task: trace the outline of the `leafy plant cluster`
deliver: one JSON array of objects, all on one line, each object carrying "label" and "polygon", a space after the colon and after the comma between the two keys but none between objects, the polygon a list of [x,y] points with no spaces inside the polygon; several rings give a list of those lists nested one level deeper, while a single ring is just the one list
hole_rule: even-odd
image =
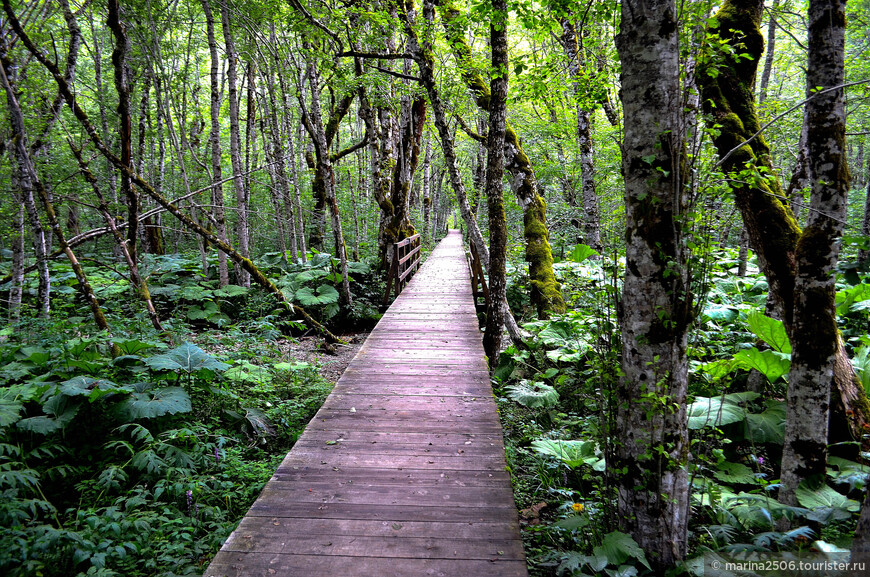
[{"label": "leafy plant cluster", "polygon": [[328,394],[331,386],[317,375],[315,366],[299,362],[273,362],[252,339],[221,360],[190,342],[171,348],[156,340],[114,339],[124,354],[110,357],[107,337],[61,337],[56,331],[39,340],[17,341],[5,330],[0,349],[0,573],[12,576],[124,575],[198,575],[246,511],[287,450]]},{"label": "leafy plant cluster", "polygon": [[[779,504],[777,493],[786,411],[784,399],[791,349],[782,323],[765,315],[767,283],[752,265],[747,276],[736,277],[734,255],[724,252],[716,257],[706,302],[702,304],[691,344],[690,402],[687,408],[691,442],[691,533],[694,555],[678,571],[703,574],[699,556],[706,552],[813,550],[839,551],[848,546],[863,489],[870,473],[851,444],[834,447],[825,479],[810,479],[799,487],[796,507]],[[614,392],[618,378],[619,337],[614,308],[619,264],[589,259],[588,247],[580,247],[554,267],[573,307],[567,314],[523,325],[534,334],[524,348],[510,347],[502,356],[494,377],[516,497],[524,524],[524,536],[534,575],[636,575],[650,572],[644,556],[632,539],[614,527],[615,493],[607,463],[614,451],[609,433],[615,415]],[[868,380],[867,306],[870,296],[861,280],[855,285],[843,277],[838,287],[837,301],[843,335],[852,348],[854,365],[865,386]],[[756,388],[747,391],[755,374]]]}]

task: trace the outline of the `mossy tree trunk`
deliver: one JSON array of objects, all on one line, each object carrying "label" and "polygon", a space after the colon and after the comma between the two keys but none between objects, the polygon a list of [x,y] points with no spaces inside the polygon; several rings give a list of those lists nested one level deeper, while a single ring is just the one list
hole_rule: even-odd
[{"label": "mossy tree trunk", "polygon": [[[560,287],[553,272],[553,260],[546,218],[546,202],[539,192],[537,180],[530,160],[523,150],[518,135],[507,122],[505,141],[505,168],[511,175],[509,182],[524,213],[524,235],[531,287],[531,299],[542,318],[551,312],[560,313],[566,310]],[[479,107],[484,110],[489,109],[491,95],[489,87],[472,63],[472,51],[465,38],[465,32],[460,11],[448,0],[444,0],[440,5],[442,18],[448,41],[456,57],[461,75]]]},{"label": "mossy tree trunk", "polygon": [[[780,501],[790,505],[796,505],[795,491],[802,480],[814,478],[825,481],[828,438],[828,419],[831,388],[838,352],[842,346],[836,322],[835,292],[836,268],[839,251],[839,237],[843,234],[846,216],[846,201],[850,183],[846,145],[846,119],[844,89],[818,94],[806,104],[807,127],[811,180],[811,202],[807,225],[796,247],[796,276],[794,306],[790,338],[793,348],[788,390],[787,415],[781,477]],[[809,0],[807,97],[818,91],[842,85],[845,77],[844,51],[846,20],[845,16],[846,0]]]},{"label": "mossy tree trunk", "polygon": [[[719,36],[735,45],[742,45],[736,53],[749,55],[736,61],[728,56],[713,70],[700,70],[698,78],[705,110],[718,134],[713,140],[722,158],[721,167],[725,173],[743,173],[739,179],[732,180],[732,191],[760,266],[776,299],[778,312],[786,327],[794,348],[812,345],[794,342],[804,334],[794,332],[799,259],[807,257],[810,247],[818,244],[820,238],[817,227],[808,227],[805,240],[801,240],[802,232],[791,210],[784,202],[783,191],[773,173],[768,145],[762,134],[747,144],[742,144],[760,129],[752,88],[763,47],[763,39],[760,29],[763,1],[759,0],[727,0],[716,15]],[[867,397],[854,372],[838,332],[822,334],[836,350],[832,377],[826,381],[835,393],[831,405],[837,408],[837,419],[846,419],[854,439],[861,439],[870,413]],[[818,332],[810,337],[817,345],[821,338]]]},{"label": "mossy tree trunk", "polygon": [[503,197],[502,183],[504,171],[504,147],[508,82],[508,47],[507,34],[508,12],[506,0],[492,0],[493,13],[490,28],[490,39],[493,75],[490,85],[492,95],[490,104],[485,179],[485,189],[488,210],[490,249],[488,270],[490,298],[487,304],[487,315],[483,346],[491,368],[495,369],[501,345],[502,328],[505,318],[503,303],[506,298],[506,262],[507,228]]},{"label": "mossy tree trunk", "polygon": [[687,548],[688,488],[688,458],[689,452],[686,401],[688,384],[687,337],[692,298],[688,292],[687,251],[682,237],[684,192],[683,173],[684,149],[680,126],[681,96],[677,11],[674,0],[623,0],[621,30],[615,41],[622,65],[621,92],[624,114],[623,174],[625,181],[626,241],[626,270],[620,308],[622,339],[622,376],[617,389],[616,456],[609,468],[617,473],[618,515],[621,530],[630,533],[643,549],[658,575],[685,557]]}]

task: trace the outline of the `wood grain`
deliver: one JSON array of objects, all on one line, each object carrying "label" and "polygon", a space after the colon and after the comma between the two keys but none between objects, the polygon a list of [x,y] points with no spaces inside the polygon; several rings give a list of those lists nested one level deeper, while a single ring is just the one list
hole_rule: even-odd
[{"label": "wood grain", "polygon": [[488,577],[527,577],[527,571],[500,428],[481,341],[460,233],[452,231],[433,252],[374,329],[325,402],[251,508],[204,573],[205,577],[322,576],[372,577],[429,575]]}]

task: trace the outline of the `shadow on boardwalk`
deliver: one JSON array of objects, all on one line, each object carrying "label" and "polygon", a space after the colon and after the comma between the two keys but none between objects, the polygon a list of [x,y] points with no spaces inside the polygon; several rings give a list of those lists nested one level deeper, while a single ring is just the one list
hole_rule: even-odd
[{"label": "shadow on boardwalk", "polygon": [[206,577],[312,576],[367,577],[431,575],[466,577],[524,577],[527,572],[497,414],[484,357],[460,234],[451,230],[370,335],[323,406],[205,573]]}]

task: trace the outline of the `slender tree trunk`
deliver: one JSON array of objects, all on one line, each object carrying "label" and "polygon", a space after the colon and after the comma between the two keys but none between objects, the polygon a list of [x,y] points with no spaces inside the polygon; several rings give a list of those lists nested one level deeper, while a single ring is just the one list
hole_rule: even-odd
[{"label": "slender tree trunk", "polygon": [[290,164],[293,188],[293,197],[289,200],[291,204],[287,205],[288,218],[293,221],[293,214],[295,213],[294,235],[296,236],[299,253],[303,262],[307,262],[307,251],[305,241],[305,235],[304,224],[301,211],[301,193],[300,191],[296,152],[294,143],[295,141],[293,131],[287,134],[288,154],[288,159]]},{"label": "slender tree trunk", "polygon": [[622,373],[617,392],[617,437],[616,460],[611,469],[620,472],[617,481],[620,529],[631,534],[643,550],[659,575],[685,557],[687,546],[688,492],[687,460],[689,451],[686,406],[688,377],[687,330],[691,320],[691,297],[688,293],[687,257],[682,236],[684,191],[682,168],[684,149],[680,127],[681,99],[677,11],[674,0],[623,0],[621,27],[616,43],[622,64],[621,91],[624,114],[623,175],[625,180],[626,232],[626,272],[619,310],[622,333]]},{"label": "slender tree trunk", "polygon": [[574,97],[577,101],[576,107],[577,121],[576,129],[577,141],[580,151],[581,181],[581,193],[585,215],[584,222],[584,242],[600,255],[603,251],[600,236],[600,222],[597,198],[594,181],[594,164],[592,130],[592,111],[581,104],[586,98],[585,90],[580,81],[583,62],[583,58],[578,42],[576,29],[572,21],[566,17],[561,20],[562,30],[562,43],[569,61],[569,70],[573,79]]},{"label": "slender tree trunk", "polygon": [[[32,180],[23,171],[27,159],[20,157],[21,148],[17,142],[13,142],[16,165],[12,169],[16,176],[21,192],[21,200],[26,212],[31,231],[32,240],[38,273],[37,306],[41,318],[50,318],[50,304],[51,280],[48,265],[48,243],[45,230],[41,222],[34,197]],[[17,96],[15,92],[18,66],[11,59],[7,51],[7,41],[4,33],[0,40],[0,59],[5,77],[7,100],[7,104],[10,109],[17,105]],[[12,124],[13,134],[20,135],[23,130],[23,125],[19,128],[15,126],[14,120],[10,114],[10,120]]]},{"label": "slender tree trunk", "polygon": [[[78,282],[78,288],[90,308],[98,328],[110,333],[110,329],[99,303],[77,258],[66,242],[57,215],[49,198],[48,193],[37,173],[28,148],[24,119],[15,90],[6,73],[8,61],[5,51],[1,56],[4,64],[0,69],[0,79],[6,92],[8,108],[18,163],[19,184],[24,194],[33,197],[34,189],[40,199],[55,237],[68,258]],[[113,345],[113,356],[118,354],[117,346]]]},{"label": "slender tree trunk", "polygon": [[[22,306],[24,277],[25,243],[25,208],[20,202],[16,202],[18,209],[15,213],[14,223],[11,238],[12,263],[8,307],[10,320],[19,320]],[[19,185],[13,169],[12,188],[18,191]],[[17,200],[18,196],[14,194],[13,199]]]},{"label": "slender tree trunk", "polygon": [[428,242],[430,238],[430,224],[432,201],[432,188],[431,184],[432,178],[431,155],[432,151],[430,138],[427,132],[426,143],[426,150],[424,158],[423,171],[422,196],[423,216],[423,238]]},{"label": "slender tree trunk", "polygon": [[[510,183],[524,214],[524,235],[531,287],[530,296],[538,311],[539,316],[545,317],[551,312],[560,313],[566,310],[560,287],[553,272],[553,260],[546,218],[546,202],[540,194],[536,177],[529,159],[523,150],[518,136],[508,122],[506,127],[505,150],[505,169],[511,174]],[[462,77],[481,109],[488,110],[490,97],[489,88],[471,62],[472,52],[466,40],[461,12],[448,0],[444,0],[439,5],[448,40],[459,64]]]},{"label": "slender tree trunk", "polygon": [[[233,183],[236,199],[236,238],[239,248],[239,253],[244,257],[249,258],[249,241],[247,197],[242,174],[241,145],[238,82],[238,63],[239,57],[232,32],[228,3],[220,0],[221,19],[226,50],[230,135],[230,154],[233,173]],[[242,286],[250,286],[250,274],[237,263],[235,269],[238,284]]]},{"label": "slender tree trunk", "polygon": [[489,225],[490,248],[488,272],[490,297],[487,307],[486,327],[483,339],[484,350],[489,360],[490,369],[494,369],[498,362],[505,311],[503,304],[506,300],[506,262],[507,228],[503,197],[502,183],[504,171],[504,147],[506,116],[506,102],[508,87],[508,46],[507,33],[508,13],[507,0],[492,0],[493,13],[490,29],[493,77],[490,84],[491,96],[489,111],[489,122],[485,179]]},{"label": "slender tree trunk", "polygon": [[766,52],[764,65],[759,85],[758,95],[759,108],[763,105],[767,97],[770,76],[772,70],[775,51],[776,30],[777,26],[776,17],[776,12],[778,8],[779,0],[772,0],[768,25]]},{"label": "slender tree trunk", "polygon": [[[203,10],[205,14],[207,35],[210,57],[210,127],[211,175],[213,184],[211,198],[213,216],[217,224],[216,233],[222,240],[227,241],[226,218],[224,203],[222,164],[222,155],[220,137],[220,116],[221,110],[219,79],[219,69],[220,63],[214,26],[215,22],[209,0],[202,0]],[[218,270],[220,286],[225,286],[229,284],[229,272],[227,258],[225,252],[219,251],[218,256]]]},{"label": "slender tree trunk", "polygon": [[[811,479],[825,481],[830,397],[838,352],[842,345],[836,322],[835,285],[840,236],[845,229],[846,203],[850,182],[846,145],[846,119],[844,90],[840,88],[817,96],[807,103],[808,139],[812,188],[808,222],[796,247],[796,282],[790,340],[793,348],[788,391],[786,424],[781,477],[780,502],[796,505],[795,491],[802,480]],[[845,58],[846,0],[809,0],[807,95],[844,84]]]},{"label": "slender tree trunk", "polygon": [[[870,159],[868,159],[867,169],[867,174],[865,195],[864,214],[862,224],[861,234],[864,236],[870,236]],[[870,250],[860,249],[858,255],[858,262],[863,265],[868,261],[868,257],[870,257]]]},{"label": "slender tree trunk", "polygon": [[[119,122],[118,134],[121,151],[121,159],[125,166],[133,170],[132,149],[132,122],[130,110],[130,99],[129,74],[127,62],[128,42],[126,31],[126,25],[121,20],[119,0],[109,0],[108,4],[109,12],[107,23],[112,32],[115,39],[115,46],[112,56],[114,70],[115,86],[118,97],[118,105],[117,109]],[[125,173],[121,173],[121,187],[127,207],[127,220],[129,224],[127,232],[127,249],[135,263],[138,259],[137,251],[139,199],[129,177]]]}]

